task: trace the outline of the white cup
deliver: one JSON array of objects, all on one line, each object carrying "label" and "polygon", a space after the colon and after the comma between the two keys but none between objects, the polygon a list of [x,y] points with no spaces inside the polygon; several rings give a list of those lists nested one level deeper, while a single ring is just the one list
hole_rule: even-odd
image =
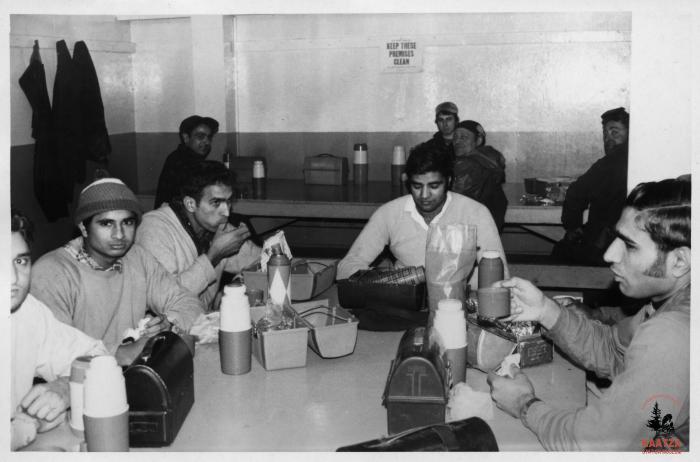
[{"label": "white cup", "polygon": [[466,319],[462,306],[462,301],[455,299],[443,299],[438,302],[438,308],[435,313],[433,321],[433,327],[439,334],[443,342],[443,346],[448,349],[461,348],[467,344]]},{"label": "white cup", "polygon": [[238,285],[232,284],[224,287],[224,294],[221,301],[220,310],[220,329],[229,332],[239,332],[247,330],[251,328],[250,307],[245,285]]}]

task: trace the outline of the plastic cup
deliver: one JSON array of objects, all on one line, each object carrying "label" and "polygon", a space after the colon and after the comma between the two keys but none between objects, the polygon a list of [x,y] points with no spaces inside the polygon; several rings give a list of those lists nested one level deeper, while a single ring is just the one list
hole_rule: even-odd
[{"label": "plastic cup", "polygon": [[219,342],[221,369],[224,374],[233,375],[241,375],[249,372],[251,368],[251,352],[252,330],[250,327],[247,331],[230,332],[221,330],[219,332]]},{"label": "plastic cup", "polygon": [[477,312],[480,317],[488,319],[495,319],[510,315],[510,289],[499,287],[490,287],[488,288],[480,288],[477,293],[478,299],[478,305]]},{"label": "plastic cup", "polygon": [[466,381],[467,346],[466,343],[463,347],[446,349],[445,355],[450,364],[452,376],[452,382],[453,386],[458,383]]},{"label": "plastic cup", "polygon": [[264,297],[264,292],[262,289],[258,289],[248,288],[246,294],[248,297],[250,307],[263,305]]},{"label": "plastic cup", "polygon": [[129,413],[127,408],[125,411],[117,415],[106,417],[92,417],[88,415],[83,415],[87,450],[90,452],[124,452],[129,451]]}]

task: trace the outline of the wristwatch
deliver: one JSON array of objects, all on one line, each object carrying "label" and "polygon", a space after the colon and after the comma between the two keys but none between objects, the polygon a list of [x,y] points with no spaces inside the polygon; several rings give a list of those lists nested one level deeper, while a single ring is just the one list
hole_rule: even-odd
[{"label": "wristwatch", "polygon": [[528,400],[521,408],[519,413],[520,419],[523,423],[523,424],[527,425],[527,413],[532,404],[542,401],[538,398],[533,396],[533,397]]}]

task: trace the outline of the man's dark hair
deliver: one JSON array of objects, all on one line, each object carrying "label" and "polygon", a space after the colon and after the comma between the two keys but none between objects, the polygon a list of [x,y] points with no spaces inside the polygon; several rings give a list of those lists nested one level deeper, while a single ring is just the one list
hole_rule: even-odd
[{"label": "man's dark hair", "polygon": [[406,182],[406,187],[410,189],[410,183],[412,175],[418,175],[430,172],[438,172],[442,174],[446,181],[449,188],[453,174],[453,163],[447,154],[440,150],[433,143],[427,142],[413,147],[406,162],[405,172],[407,177]]},{"label": "man's dark hair", "polygon": [[11,232],[18,232],[21,234],[28,246],[32,244],[33,238],[33,225],[29,218],[25,216],[22,212],[15,208],[11,207]]},{"label": "man's dark hair", "polygon": [[179,130],[179,135],[181,143],[184,143],[183,133],[191,136],[193,130],[197,127],[201,125],[205,125],[209,127],[213,135],[217,133],[219,128],[219,123],[215,119],[208,117],[204,117],[197,115],[192,115],[183,120],[180,125]]},{"label": "man's dark hair", "polygon": [[642,213],[637,216],[637,223],[646,230],[661,252],[666,253],[680,247],[691,247],[691,184],[689,180],[668,179],[657,182],[640,183],[632,190],[625,201],[625,207],[630,207]]},{"label": "man's dark hair", "polygon": [[616,121],[624,124],[629,129],[629,122],[630,116],[628,112],[622,107],[617,107],[619,108],[612,109],[605,112],[601,115],[601,122],[604,127],[606,123],[612,121]]},{"label": "man's dark hair", "polygon": [[227,186],[233,189],[235,185],[235,174],[222,163],[217,161],[209,160],[204,160],[193,164],[180,188],[178,196],[174,199],[181,201],[187,196],[194,198],[198,204],[203,195],[204,190],[207,186],[214,185],[222,185]]}]

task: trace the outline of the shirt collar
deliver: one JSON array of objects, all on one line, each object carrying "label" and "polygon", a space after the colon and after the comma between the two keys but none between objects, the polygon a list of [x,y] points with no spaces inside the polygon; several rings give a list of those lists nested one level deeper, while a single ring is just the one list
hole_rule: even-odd
[{"label": "shirt collar", "polygon": [[[412,218],[426,230],[428,230],[428,225],[420,214],[417,210],[415,203],[411,194],[409,194],[406,201],[404,205],[404,211],[410,214]],[[446,199],[439,214],[434,217],[431,223],[438,223],[440,219],[444,214],[450,203],[452,199],[452,195],[451,191],[447,191]]]},{"label": "shirt collar", "polygon": [[117,259],[109,268],[104,268],[97,263],[95,259],[88,254],[84,247],[84,241],[82,235],[66,243],[63,248],[77,261],[88,266],[92,269],[99,271],[115,271],[121,273],[123,268],[123,263],[122,259]]}]

